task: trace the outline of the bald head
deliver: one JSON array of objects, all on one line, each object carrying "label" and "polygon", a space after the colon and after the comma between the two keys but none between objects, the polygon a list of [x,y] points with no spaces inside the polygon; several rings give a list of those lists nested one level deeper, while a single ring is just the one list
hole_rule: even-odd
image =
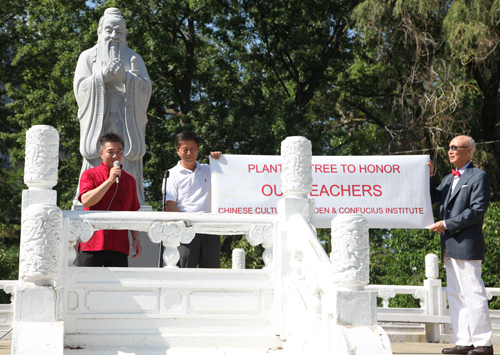
[{"label": "bald head", "polygon": [[475,142],[473,138],[469,136],[463,135],[461,135],[454,138],[457,140],[458,140],[460,146],[464,146],[472,148],[472,152],[471,156],[475,151]]},{"label": "bald head", "polygon": [[475,142],[470,136],[460,135],[451,140],[448,151],[448,155],[451,163],[457,167],[457,170],[461,168],[469,162],[475,150]]}]

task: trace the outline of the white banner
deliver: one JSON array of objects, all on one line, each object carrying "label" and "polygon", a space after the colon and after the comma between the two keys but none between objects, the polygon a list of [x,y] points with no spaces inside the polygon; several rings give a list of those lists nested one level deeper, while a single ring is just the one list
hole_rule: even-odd
[{"label": "white banner", "polygon": [[[330,228],[332,219],[338,214],[349,214],[356,213],[363,214],[368,220],[370,228],[426,228],[433,223],[433,217],[429,192],[429,169],[425,163],[430,160],[428,155],[412,156],[312,156],[313,186],[310,197],[316,199],[316,228]],[[281,192],[281,156],[223,155],[219,160],[210,159],[212,186],[212,213],[255,214],[277,214],[277,200],[285,197]]]}]

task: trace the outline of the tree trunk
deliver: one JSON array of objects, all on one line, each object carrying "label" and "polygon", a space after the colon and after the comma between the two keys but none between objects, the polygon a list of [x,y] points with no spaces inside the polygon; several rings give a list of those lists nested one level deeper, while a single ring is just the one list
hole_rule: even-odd
[{"label": "tree trunk", "polygon": [[[490,141],[495,140],[495,127],[497,116],[497,104],[498,94],[494,95],[484,95],[483,105],[481,110],[481,114],[483,134],[482,138],[486,141]],[[495,92],[498,93],[498,86]]]}]

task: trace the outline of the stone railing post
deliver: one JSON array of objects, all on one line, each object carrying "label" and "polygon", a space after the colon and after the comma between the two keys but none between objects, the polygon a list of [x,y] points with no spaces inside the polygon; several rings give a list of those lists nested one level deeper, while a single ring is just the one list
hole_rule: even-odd
[{"label": "stone railing post", "polygon": [[19,276],[20,283],[14,290],[15,303],[12,349],[12,354],[63,354],[62,285],[62,235],[63,217],[62,212],[56,205],[57,193],[51,189],[57,184],[59,145],[59,134],[52,126],[36,125],[26,132],[26,152],[24,181],[29,189],[22,192],[22,219]]},{"label": "stone railing post", "polygon": [[261,244],[264,249],[263,256],[264,265],[265,263],[264,269],[271,268],[273,265],[273,235],[274,231],[272,225],[267,225],[255,224],[246,235],[247,240],[251,246],[255,246]]},{"label": "stone railing post", "polygon": [[[444,315],[443,304],[442,282],[439,278],[439,260],[437,254],[427,254],[425,258],[425,270],[426,280],[424,280],[425,296],[425,315]],[[427,342],[440,342],[440,324],[427,323],[425,325]]]},{"label": "stone railing post", "polygon": [[281,178],[281,189],[285,197],[278,202],[278,214],[282,216],[284,220],[287,220],[296,214],[301,214],[310,224],[314,223],[315,212],[314,210],[315,200],[308,198],[311,191],[313,182],[311,165],[312,163],[312,146],[310,141],[304,137],[297,136],[295,137],[287,137],[281,144],[282,167]]},{"label": "stone railing post", "polygon": [[285,197],[278,201],[279,229],[276,240],[277,245],[274,246],[275,258],[278,262],[277,270],[280,281],[276,290],[277,307],[282,309],[281,315],[278,321],[279,332],[285,339],[287,332],[287,316],[294,310],[282,308],[281,305],[287,304],[287,296],[285,291],[288,286],[288,276],[293,273],[292,266],[295,262],[295,256],[300,254],[296,249],[292,236],[293,232],[289,222],[298,214],[303,216],[310,225],[314,225],[315,209],[315,200],[308,197],[312,189],[312,171],[311,167],[312,159],[312,146],[310,141],[304,137],[296,136],[286,138],[281,144],[282,169],[281,174],[281,189]]},{"label": "stone railing post", "polygon": [[331,225],[331,239],[332,251],[330,255],[330,259],[332,263],[332,270],[338,289],[345,290],[364,291],[364,286],[368,285],[369,281],[369,242],[368,223],[365,217],[359,214],[353,214],[349,215],[339,215],[332,220]]},{"label": "stone railing post", "polygon": [[369,284],[369,226],[365,216],[358,214],[339,215],[333,219],[331,223],[332,251],[330,257],[332,264],[333,279],[337,287],[334,310],[334,314],[337,324],[343,325],[366,326],[373,326],[377,324],[376,307],[377,296],[376,292],[364,291],[364,287]]},{"label": "stone railing post", "polygon": [[180,243],[188,244],[195,238],[195,231],[193,227],[186,227],[184,222],[179,221],[177,222],[167,222],[163,223],[159,222],[154,222],[149,229],[148,235],[152,242],[157,243],[163,242],[165,249],[163,253],[164,268],[178,268],[177,264],[180,259],[180,255],[178,249]]},{"label": "stone railing post", "polygon": [[245,269],[245,250],[240,248],[237,248],[232,250],[232,269]]}]

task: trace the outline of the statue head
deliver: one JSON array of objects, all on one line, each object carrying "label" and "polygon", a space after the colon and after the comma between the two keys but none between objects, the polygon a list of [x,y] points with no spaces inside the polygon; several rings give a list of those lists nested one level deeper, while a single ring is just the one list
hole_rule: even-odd
[{"label": "statue head", "polygon": [[98,33],[98,44],[101,48],[101,53],[112,59],[116,58],[120,59],[123,53],[123,49],[127,46],[126,40],[127,32],[125,20],[122,16],[121,11],[116,8],[107,8],[105,11],[99,22]]}]

